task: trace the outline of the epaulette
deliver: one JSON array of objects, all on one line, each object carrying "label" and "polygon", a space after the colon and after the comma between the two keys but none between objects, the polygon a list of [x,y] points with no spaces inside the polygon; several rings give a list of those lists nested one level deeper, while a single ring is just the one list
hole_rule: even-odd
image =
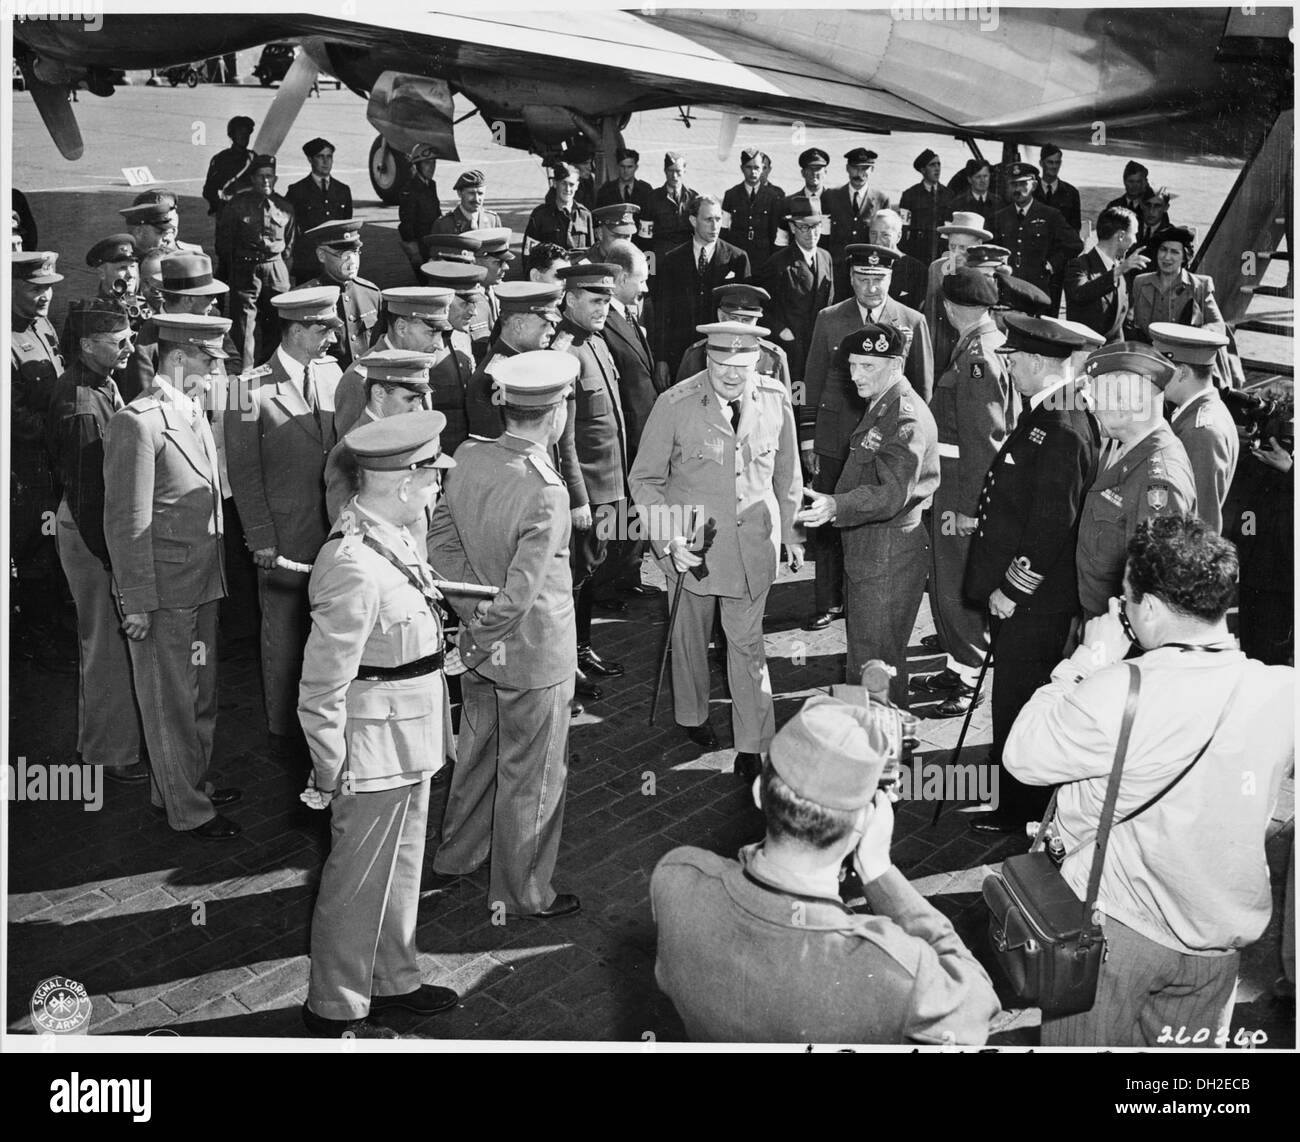
[{"label": "epaulette", "polygon": [[357,275],[353,280],[359,285],[375,290],[379,290],[379,287],[374,283]]},{"label": "epaulette", "polygon": [[546,483],[553,486],[564,486],[565,482],[560,476],[549,464],[545,459],[534,454],[530,454],[527,459]]},{"label": "epaulette", "polygon": [[153,410],[161,411],[162,403],[154,394],[144,393],[125,405],[123,411],[129,411],[140,414]]},{"label": "epaulette", "polygon": [[699,382],[697,377],[686,378],[686,379],[667,390],[669,402],[674,404],[699,392]]},{"label": "epaulette", "polygon": [[250,380],[269,375],[274,371],[270,365],[264,365],[246,370],[240,373],[236,379],[241,380]]},{"label": "epaulette", "polygon": [[769,374],[757,373],[756,388],[780,393],[788,398],[788,392],[784,384],[780,379]]}]

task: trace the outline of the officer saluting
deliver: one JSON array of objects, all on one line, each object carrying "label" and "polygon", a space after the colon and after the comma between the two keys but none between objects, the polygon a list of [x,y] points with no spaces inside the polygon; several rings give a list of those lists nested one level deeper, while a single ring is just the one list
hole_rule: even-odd
[{"label": "officer saluting", "polygon": [[431,779],[453,752],[443,666],[442,626],[420,530],[439,489],[439,470],[455,465],[438,444],[444,416],[430,410],[362,425],[345,438],[360,469],[360,490],[347,505],[317,559],[310,581],[311,621],[298,693],[298,714],[311,756],[312,777],[300,799],[314,809],[330,808],[332,843],[322,874],[311,930],[311,973],[303,1020],[313,1035],[396,1039],[397,1033],[369,1019],[374,1012],[396,1008],[428,1016],[455,1006],[459,998],[449,989],[422,984],[414,940]]}]

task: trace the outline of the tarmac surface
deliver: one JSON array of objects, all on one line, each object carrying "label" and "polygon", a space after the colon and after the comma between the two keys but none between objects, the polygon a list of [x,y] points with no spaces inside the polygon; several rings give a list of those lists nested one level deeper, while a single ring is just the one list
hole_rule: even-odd
[{"label": "tarmac surface", "polygon": [[[228,812],[245,830],[235,843],[212,846],[172,832],[149,809],[146,788],[109,786],[97,813],[71,801],[9,801],[7,808],[7,1030],[31,1033],[29,1002],[38,982],[59,973],[84,983],[93,1001],[90,1035],[138,1035],[164,1028],[184,1036],[299,1037],[307,980],[309,919],[327,839],[328,818],[300,805],[305,775],[274,760],[267,749],[256,652],[246,641],[220,647],[220,705],[215,762],[220,784],[242,787],[244,799]],[[762,819],[731,770],[731,749],[703,755],[674,727],[667,693],[652,728],[646,719],[668,606],[662,595],[616,617],[598,612],[594,646],[627,668],[573,725],[567,803],[556,885],[583,898],[583,912],[570,920],[493,924],[486,897],[486,868],[446,892],[423,892],[417,937],[426,980],[455,988],[463,998],[456,1010],[428,1020],[396,1013],[386,1018],[402,1033],[425,1039],[671,1041],[684,1038],[680,1021],[653,979],[655,936],[648,903],[648,876],[662,854],[682,843],[729,854],[762,836]],[[45,248],[62,252],[55,320],[70,299],[93,291],[83,252],[99,237],[122,228],[116,212],[135,196],[119,168],[147,164],[158,182],[181,193],[181,238],[211,246],[211,225],[199,192],[209,156],[223,145],[225,119],[242,111],[260,121],[273,94],[256,87],[194,89],[125,87],[107,101],[82,92],[77,107],[88,147],[81,163],[66,164],[47,138],[28,96],[15,96],[13,178],[29,195]],[[881,152],[874,181],[893,196],[915,180],[910,157],[932,145],[953,170],[966,156],[951,138],[820,132],[803,142],[783,128],[744,126],[727,161],[716,154],[716,117],[702,111],[689,130],[670,111],[635,115],[625,137],[643,152],[641,175],[655,184],[665,148],[687,153],[689,184],[718,192],[737,181],[738,147],[753,141],[774,154],[774,179],[792,191],[800,182],[793,157],[806,145],[823,145],[835,158],[830,185],[838,184],[838,155],[859,142]],[[950,806],[931,828],[932,802],[899,805],[894,861],[978,949],[982,942],[981,880],[1003,857],[1028,845],[1019,837],[992,844],[965,826],[970,805]],[[335,176],[351,183],[366,245],[362,273],[383,286],[411,281],[396,238],[396,209],[378,204],[363,168],[372,136],[360,101],[349,92],[326,90],[308,102],[281,153],[281,189],[307,171],[299,144],[320,133],[337,145]],[[843,620],[813,635],[799,629],[811,610],[811,567],[794,576],[784,570],[771,594],[764,628],[779,725],[807,696],[843,679]],[[10,661],[7,758],[10,765],[75,763],[77,678],[16,657]],[[1293,784],[1287,781],[1271,827],[1268,849],[1275,887],[1274,919],[1264,937],[1245,951],[1233,1029],[1264,1030],[1267,1048],[1294,1045],[1294,1015],[1273,1003],[1283,878],[1294,829]],[[439,164],[438,181],[447,207],[456,173],[473,166],[489,173],[488,202],[518,234],[547,186],[537,158],[494,147],[480,118],[457,129],[463,162]],[[1234,177],[1233,170],[1152,164],[1152,182],[1182,188],[1175,218],[1207,227]],[[1067,153],[1063,175],[1082,190],[1085,217],[1118,191],[1121,160]],[[921,720],[921,763],[948,761],[961,721]],[[1037,1011],[1005,1014],[991,1042],[1035,1045]],[[990,736],[987,702],[976,709],[961,762],[982,763]],[[924,604],[911,641],[912,673],[943,666],[919,641],[934,628]],[[724,672],[715,665],[712,721],[730,742]],[[434,788],[427,861],[435,850],[446,783]]]}]

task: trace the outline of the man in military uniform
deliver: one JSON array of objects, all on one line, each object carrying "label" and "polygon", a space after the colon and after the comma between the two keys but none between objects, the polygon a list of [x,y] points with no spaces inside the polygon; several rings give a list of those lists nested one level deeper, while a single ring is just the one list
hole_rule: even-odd
[{"label": "man in military uniform", "polygon": [[[1079,605],[1075,553],[1080,517],[1086,492],[1096,477],[1101,435],[1088,406],[1085,377],[1076,374],[1073,361],[1085,338],[1058,322],[1012,313],[1006,316],[1006,341],[997,351],[1024,406],[1015,428],[1006,439],[984,478],[964,585],[966,597],[991,614],[995,658],[991,698],[993,739],[988,762],[1000,765],[1003,748],[1018,713],[1060,660]],[[1000,772],[999,804],[993,812],[971,816],[971,827],[983,832],[1023,835],[1026,822],[1040,819],[1050,791],[1022,784],[1004,768]]]},{"label": "man in military uniform", "polygon": [[1142,215],[1142,205],[1155,194],[1149,183],[1149,171],[1144,165],[1134,160],[1129,160],[1124,167],[1122,176],[1125,192],[1106,204],[1107,207],[1123,207],[1131,211],[1140,219]]},{"label": "man in military uniform", "polygon": [[949,321],[945,310],[942,284],[945,278],[966,265],[966,250],[990,239],[992,234],[981,226],[982,218],[976,213],[957,212],[935,232],[947,243],[947,251],[930,264],[927,270],[927,281],[925,302],[922,310],[929,326],[933,343],[934,358],[940,370],[947,368],[959,335]]},{"label": "man in military uniform", "polygon": [[226,267],[223,277],[231,287],[232,338],[241,349],[240,357],[249,367],[268,356],[279,339],[274,297],[290,288],[290,267],[297,230],[293,208],[286,199],[275,193],[276,165],[274,156],[253,156],[248,171],[252,186],[231,199],[218,218],[216,246],[218,265]]},{"label": "man in military uniform", "polygon": [[1216,329],[1157,322],[1148,327],[1154,349],[1178,366],[1176,374],[1165,390],[1165,399],[1171,408],[1170,423],[1190,462],[1196,489],[1197,514],[1218,533],[1224,532],[1222,510],[1237,467],[1240,443],[1234,422],[1214,383],[1214,367],[1218,351],[1229,343],[1227,337]]},{"label": "man in military uniform", "polygon": [[242,830],[218,811],[241,798],[239,789],[217,789],[208,781],[217,715],[217,642],[219,601],[226,593],[223,560],[221,493],[215,443],[202,407],[208,378],[220,370],[228,318],[168,313],[157,318],[157,366],[142,394],[111,419],[104,443],[104,477],[109,489],[104,511],[104,534],[111,558],[116,599],[126,635],[151,771],[151,804],[166,814],[170,828],[204,840],[233,840]]},{"label": "man in military uniform", "polygon": [[331,176],[335,149],[327,139],[316,137],[304,144],[302,149],[311,166],[310,174],[287,188],[285,196],[294,209],[297,229],[303,240],[295,246],[292,268],[293,281],[303,284],[317,275],[319,269],[316,250],[307,233],[327,222],[352,219],[353,215],[352,193],[348,185]]},{"label": "man in military uniform", "polygon": [[914,690],[945,695],[936,715],[949,718],[966,712],[975,696],[975,683],[989,645],[986,608],[967,603],[962,586],[970,547],[976,530],[979,495],[989,469],[1016,420],[1016,400],[997,350],[1004,340],[989,311],[999,301],[995,283],[979,271],[964,266],[942,280],[945,313],[957,337],[950,364],[937,382],[931,408],[937,426],[941,481],[934,497],[930,607],[939,641],[948,658],[943,671],[914,679]]},{"label": "man in military uniform", "polygon": [[761,162],[757,148],[747,148],[741,151],[742,181],[725,192],[722,201],[722,209],[727,220],[721,232],[722,238],[745,252],[755,270],[764,265],[773,252],[780,227],[786,213],[784,201],[778,192],[761,184]]},{"label": "man in military uniform", "polygon": [[568,769],[568,730],[576,669],[574,609],[568,547],[570,527],[569,494],[549,458],[567,423],[566,395],[578,373],[578,361],[568,353],[542,349],[495,361],[494,378],[500,387],[506,430],[496,441],[467,440],[459,449],[443,502],[435,511],[428,535],[429,559],[442,577],[500,587],[489,603],[451,596],[462,622],[457,648],[468,671],[461,676],[463,704],[457,762],[451,784],[433,871],[445,878],[470,874],[491,856],[488,906],[514,915],[548,919],[574,915],[581,907],[577,895],[556,892],[552,883],[559,847]]},{"label": "man in military uniform", "polygon": [[878,157],[875,152],[863,147],[857,147],[844,154],[849,181],[846,185],[826,190],[821,198],[821,208],[829,223],[829,230],[822,244],[831,255],[836,295],[846,296],[849,292],[846,246],[874,241],[869,235],[870,222],[876,211],[890,207],[889,197],[880,190],[868,186],[868,180]]},{"label": "man in military uniform", "polygon": [[456,208],[436,219],[429,233],[441,234],[461,234],[475,230],[498,228],[502,225],[498,213],[483,208],[486,194],[486,178],[482,171],[466,170],[458,177],[453,187],[460,200]]},{"label": "man in military uniform", "polygon": [[[698,192],[685,184],[686,159],[681,153],[667,152],[664,159],[665,185],[652,189],[648,204],[640,214],[641,237],[650,242],[650,273],[653,285],[660,271],[660,262],[668,252],[691,238],[692,230],[688,213],[692,201],[698,197]],[[653,292],[657,294],[657,284]]]},{"label": "man in military uniform", "polygon": [[110,419],[123,405],[112,376],[128,359],[133,338],[125,314],[111,301],[95,299],[69,313],[67,329],[75,355],[53,389],[46,426],[45,443],[63,492],[56,518],[56,545],[76,608],[80,651],[77,752],[84,764],[103,765],[106,778],[131,783],[148,779],[148,770],[139,760],[140,732],[132,686],[129,655],[114,602],[111,559],[104,535],[105,478],[104,469],[104,438]]},{"label": "man in military uniform", "polygon": [[151,309],[140,293],[140,253],[129,234],[119,233],[101,239],[92,246],[86,256],[86,264],[96,271],[96,293],[89,299],[75,299],[69,304],[59,350],[67,361],[78,356],[77,344],[78,336],[70,319],[75,312],[93,303],[104,302],[117,307],[128,319],[129,327],[134,335],[151,314]]},{"label": "man in military uniform", "polygon": [[988,161],[981,158],[971,158],[962,173],[965,178],[965,189],[955,195],[951,203],[951,210],[977,214],[981,217],[984,228],[991,229],[993,220],[997,212],[1005,205],[1005,201],[991,190],[992,169]]},{"label": "man in military uniform", "polygon": [[301,798],[310,808],[331,810],[331,841],[312,918],[310,980],[302,1017],[311,1034],[330,1037],[397,1038],[397,1033],[371,1017],[395,1008],[427,1017],[455,1006],[459,997],[448,989],[422,983],[415,936],[431,778],[453,754],[443,663],[442,627],[421,531],[438,492],[440,471],[454,465],[438,444],[442,415],[431,410],[359,426],[346,439],[360,469],[360,489],[319,554],[310,580],[311,622],[295,704],[311,756],[312,775]]},{"label": "man in military uniform", "polygon": [[418,282],[421,264],[428,255],[421,248],[421,239],[433,232],[434,225],[443,214],[434,177],[438,156],[430,144],[418,144],[409,151],[407,159],[412,173],[403,190],[399,203],[399,240]]},{"label": "man in military uniform", "polygon": [[1099,475],[1088,491],[1082,513],[1076,559],[1080,607],[1085,621],[1108,612],[1110,598],[1121,595],[1127,543],[1143,520],[1156,516],[1195,513],[1198,507],[1195,480],[1187,453],[1163,417],[1163,393],[1176,374],[1176,367],[1149,347],[1138,342],[1122,341],[1109,344],[1091,353],[1087,363],[1096,415],[1108,445],[1102,452]]},{"label": "man in military uniform", "polygon": [[552,186],[544,202],[538,205],[531,213],[524,233],[523,252],[525,257],[536,243],[553,242],[567,250],[584,250],[592,245],[594,228],[591,211],[575,200],[579,179],[577,168],[568,163],[558,162],[551,167]]},{"label": "man in military uniform", "polygon": [[[901,255],[889,248],[857,244],[847,250],[853,296],[820,312],[817,316],[805,368],[805,396],[797,411],[805,478],[811,477],[813,490],[828,494],[835,491],[850,447],[850,439],[867,408],[850,377],[847,360],[837,349],[848,335],[871,323],[899,328],[905,355],[904,375],[922,401],[928,400],[934,376],[929,332],[923,315],[890,298],[891,267]],[[843,610],[844,566],[840,531],[827,529],[816,537],[815,613],[803,629],[822,630]]]},{"label": "man in military uniform", "polygon": [[255,122],[247,116],[237,115],[230,119],[227,126],[227,135],[231,142],[231,146],[215,154],[210,161],[201,196],[209,203],[208,215],[214,216],[219,229],[220,218],[226,206],[235,195],[249,187],[249,165],[254,156],[249,147]]},{"label": "man in military uniform", "polygon": [[62,577],[51,524],[60,503],[51,463],[44,444],[45,422],[57,381],[65,369],[57,338],[48,316],[55,284],[65,279],[56,270],[58,253],[34,251],[16,253],[11,258],[10,481],[9,530],[11,556],[16,574],[14,583],[22,634],[31,636],[40,628],[55,629],[62,604]]},{"label": "man in military uniform", "polygon": [[[652,552],[668,577],[670,595],[684,583],[678,617],[671,632],[674,711],[677,724],[705,749],[717,749],[717,738],[708,721],[710,683],[708,645],[717,607],[725,635],[736,774],[749,782],[757,774],[775,731],[772,692],[764,650],[763,619],[768,593],[777,576],[781,544],[786,545],[792,572],[803,564],[802,532],[794,525],[802,491],[793,411],[786,387],[758,373],[759,342],[766,328],[720,321],[698,327],[709,341],[707,369],[662,394],[655,403],[630,476],[630,486]],[[703,557],[690,549],[709,520],[717,530],[711,547]]]},{"label": "man in military uniform", "polygon": [[[1061,149],[1054,144],[1046,144],[1040,149],[1039,160],[1042,170],[1042,178],[1035,186],[1033,195],[1037,200],[1061,213],[1071,230],[1077,235],[1082,231],[1081,199],[1077,188],[1061,179],[1059,175],[1063,157]],[[1063,264],[1055,266],[1049,290],[1050,305],[1049,312],[1054,314],[1058,313],[1064,281],[1065,268]]]},{"label": "man in military uniform", "polygon": [[569,490],[574,535],[571,543],[573,588],[575,596],[579,695],[596,699],[603,693],[590,677],[617,677],[625,672],[621,664],[603,659],[591,646],[592,609],[594,600],[592,578],[606,558],[615,520],[625,514],[628,497],[627,477],[629,461],[626,426],[615,364],[600,333],[608,317],[618,266],[601,263],[583,263],[560,271],[565,288],[563,317],[552,345],[573,355],[579,361],[579,371],[559,448],[559,469]]},{"label": "man in military uniform", "polygon": [[[639,213],[647,211],[653,190],[649,183],[637,177],[640,157],[639,152],[631,148],[619,147],[614,154],[618,172],[617,177],[602,184],[596,192],[593,216],[600,207],[622,203],[637,205]],[[649,249],[649,242],[638,233],[635,243],[644,250]]]},{"label": "man in military uniform", "polygon": [[939,485],[940,469],[935,419],[904,376],[904,358],[908,350],[904,332],[896,326],[870,323],[845,336],[837,350],[837,363],[848,376],[867,409],[848,440],[847,455],[832,494],[804,491],[811,503],[795,517],[804,527],[833,525],[843,535],[848,683],[857,685],[866,662],[878,658],[894,669],[889,698],[900,708],[908,705],[907,647],[930,569],[929,541],[922,515]]},{"label": "man in military uniform", "polygon": [[493,363],[519,354],[548,348],[561,321],[559,303],[563,286],[531,282],[507,282],[498,287],[498,297],[501,307],[500,332],[469,379],[465,398],[466,432],[489,440],[498,437],[505,429],[500,403],[492,378]]},{"label": "man in military uniform", "polygon": [[380,334],[383,302],[380,289],[372,282],[359,276],[362,245],[359,222],[349,219],[324,223],[300,235],[299,244],[313,246],[318,264],[319,275],[303,283],[300,288],[337,287],[339,291],[338,316],[342,324],[338,337],[327,349],[343,369],[368,351]]},{"label": "man in military uniform", "polygon": [[179,252],[200,252],[202,247],[179,241],[179,213],[175,196],[171,191],[154,190],[141,193],[132,206],[118,210],[130,232],[137,250],[143,253],[157,252],[161,255]]},{"label": "man in military uniform", "polygon": [[292,757],[297,741],[297,685],[308,628],[307,573],[301,567],[313,563],[328,533],[323,483],[325,460],[336,442],[332,399],[341,374],[336,362],[323,352],[341,327],[336,286],[285,291],[272,302],[280,309],[281,342],[264,367],[239,378],[237,398],[228,403],[224,418],[228,474],[243,526],[245,541],[258,567],[258,591],[262,614],[261,651],[264,698],[271,743],[283,756]]},{"label": "man in military uniform", "polygon": [[[1010,266],[1013,274],[1049,295],[1049,311],[1053,316],[1058,311],[1050,308],[1053,280],[1062,280],[1067,263],[1083,251],[1083,241],[1060,212],[1036,199],[1033,192],[1038,180],[1038,169],[1028,163],[1013,163],[1008,170],[1008,186],[1010,203],[997,213],[994,220],[994,242],[1011,250]],[[1059,290],[1055,295],[1058,310],[1060,296]]]},{"label": "man in military uniform", "polygon": [[593,213],[595,243],[586,251],[572,251],[572,261],[604,262],[606,252],[615,242],[634,239],[638,231],[638,220],[639,208],[633,203],[613,203],[596,209]]},{"label": "man in military uniform", "polygon": [[475,360],[481,360],[497,331],[500,317],[500,307],[496,294],[496,287],[504,278],[510,263],[516,259],[510,248],[512,233],[508,227],[497,226],[493,228],[466,232],[467,236],[478,238],[481,247],[474,253],[474,262],[486,272],[473,302],[473,313],[467,330],[472,341]]},{"label": "man in military uniform", "polygon": [[[661,859],[650,880],[651,904],[657,927],[656,981],[673,1002],[691,1040],[710,1042],[809,1042],[875,1043],[980,1044],[986,1040],[1000,1005],[988,976],[946,919],[911,886],[889,859],[895,817],[889,799],[877,786],[891,758],[888,744],[867,708],[818,693],[776,735],[755,794],[767,824],[765,840],[741,848],[737,862],[693,846],[676,848]],[[850,911],[840,900],[839,873],[847,856],[865,888],[871,914]]]},{"label": "man in military uniform", "polygon": [[452,260],[432,260],[422,264],[420,272],[427,286],[453,290],[453,296],[448,311],[448,320],[452,331],[447,337],[448,344],[459,349],[473,360],[478,350],[469,333],[483,293],[482,283],[486,280],[487,272],[481,265]]},{"label": "man in military uniform", "polygon": [[900,197],[899,206],[905,229],[904,236],[900,243],[900,250],[928,266],[938,257],[939,249],[938,227],[951,216],[953,194],[940,181],[942,166],[939,156],[932,150],[927,148],[913,161],[913,169],[921,175],[921,182],[904,190]]}]

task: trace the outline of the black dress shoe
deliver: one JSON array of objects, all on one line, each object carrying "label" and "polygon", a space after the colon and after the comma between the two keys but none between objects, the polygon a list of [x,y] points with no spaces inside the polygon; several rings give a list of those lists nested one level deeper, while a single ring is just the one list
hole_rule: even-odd
[{"label": "black dress shoe", "polygon": [[634,585],[621,585],[616,588],[619,593],[626,594],[637,598],[648,599],[653,599],[664,593],[661,589],[642,583]]},{"label": "black dress shoe", "polygon": [[961,676],[949,668],[945,668],[941,671],[925,674],[915,675],[910,678],[908,686],[910,691],[918,693],[948,693],[955,692],[964,686]]},{"label": "black dress shoe", "polygon": [[824,629],[830,625],[833,620],[830,612],[822,612],[817,614],[801,628],[806,631],[815,631]]},{"label": "black dress shoe", "polygon": [[630,609],[626,602],[614,596],[601,596],[593,599],[593,605],[602,610],[614,613],[627,613]]},{"label": "black dress shoe", "polygon": [[762,759],[760,754],[751,752],[737,752],[733,766],[733,774],[748,784],[761,774],[762,768]]},{"label": "black dress shoe", "polygon": [[603,691],[580,668],[575,677],[575,694],[593,700],[599,700],[603,695]]},{"label": "black dress shoe", "polygon": [[577,718],[585,712],[585,708],[582,704],[571,700],[570,705],[571,719]]},{"label": "black dress shoe", "polygon": [[192,836],[200,839],[218,841],[233,840],[243,832],[241,826],[218,813],[212,819],[197,827],[186,831],[185,835]]},{"label": "black dress shoe", "polygon": [[304,1003],[301,1014],[304,1024],[313,1035],[321,1037],[334,1037],[341,1038],[345,1036],[358,1039],[396,1039],[401,1038],[396,1031],[371,1021],[367,1018],[348,1020],[337,1020],[327,1019],[316,1014]]},{"label": "black dress shoe", "polygon": [[706,749],[711,750],[717,749],[719,745],[718,739],[712,726],[707,721],[697,726],[682,726],[689,739],[696,744]]},{"label": "black dress shoe", "polygon": [[434,985],[424,984],[413,992],[391,996],[371,996],[371,1012],[391,1009],[400,1009],[424,1016],[430,1016],[456,1007],[459,1002],[459,995],[450,989]]},{"label": "black dress shoe", "polygon": [[567,893],[559,893],[555,898],[551,906],[538,912],[522,917],[543,920],[566,917],[578,913],[581,907],[580,900],[576,895]]},{"label": "black dress shoe", "polygon": [[970,827],[976,831],[993,834],[1025,834],[1026,821],[1012,818],[995,811],[991,812],[972,815],[969,823]]},{"label": "black dress shoe", "polygon": [[619,677],[625,673],[624,667],[616,662],[603,660],[594,650],[589,647],[578,648],[578,662],[580,670],[585,673],[598,677]]},{"label": "black dress shoe", "polygon": [[209,798],[214,807],[218,808],[239,802],[242,798],[242,790],[238,788],[214,789]]},{"label": "black dress shoe", "polygon": [[104,766],[103,770],[105,778],[115,783],[127,785],[140,783],[149,779],[149,768],[142,762],[137,762],[124,766]]},{"label": "black dress shoe", "polygon": [[974,687],[963,684],[949,694],[931,715],[937,718],[948,718],[961,716],[965,714],[974,706],[978,706],[983,700],[983,696],[976,696]]}]

